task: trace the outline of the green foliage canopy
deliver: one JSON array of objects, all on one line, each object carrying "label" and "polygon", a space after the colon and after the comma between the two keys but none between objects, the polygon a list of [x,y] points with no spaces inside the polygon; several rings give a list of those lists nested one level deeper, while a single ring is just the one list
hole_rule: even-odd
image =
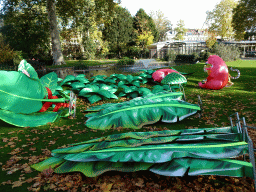
[{"label": "green foliage canopy", "polygon": [[132,40],[133,35],[134,31],[133,26],[133,19],[131,15],[128,10],[117,5],[114,9],[114,14],[113,19],[111,23],[106,23],[104,28],[103,33],[104,40],[108,41],[111,52],[113,52],[120,57],[126,53],[127,51],[127,46]]},{"label": "green foliage canopy", "polygon": [[232,25],[234,29],[235,34],[235,38],[238,40],[241,40],[245,38],[246,32],[247,30],[247,36],[250,36],[250,33],[254,32],[255,34],[256,22],[256,1],[252,0],[240,0],[238,4],[233,10]]},{"label": "green foliage canopy", "polygon": [[144,31],[149,32],[151,32],[154,37],[154,42],[157,42],[159,39],[159,31],[158,31],[154,22],[152,18],[149,16],[147,14],[143,9],[139,9],[139,10],[136,14],[134,18],[134,27],[138,35],[142,34]]},{"label": "green foliage canopy", "polygon": [[158,29],[159,35],[159,39],[155,39],[155,41],[164,41],[166,37],[166,32],[168,32],[172,27],[172,25],[170,21],[165,17],[164,18],[164,13],[160,10],[159,10],[155,12],[151,12],[150,16],[153,20],[155,24],[157,31]]},{"label": "green foliage canopy", "polygon": [[209,31],[214,31],[224,39],[224,38],[229,39],[233,37],[232,17],[232,10],[237,6],[237,2],[233,0],[222,0],[220,3],[215,6],[214,10],[207,12],[207,16],[206,21],[209,27]]},{"label": "green foliage canopy", "polygon": [[30,1],[23,3],[20,1],[4,1],[4,6],[2,10],[1,18],[3,18],[3,25],[0,31],[3,35],[6,43],[10,45],[14,50],[18,50],[23,52],[29,55],[43,54],[44,51],[49,51],[50,40],[49,35],[49,23],[47,19],[47,15],[45,5],[45,3],[39,1],[37,5],[34,2]]},{"label": "green foliage canopy", "polygon": [[186,30],[184,22],[183,20],[179,20],[177,24],[177,26],[174,30],[177,32],[174,38],[172,39],[177,40],[183,40],[184,38],[184,36],[187,31],[187,28]]}]

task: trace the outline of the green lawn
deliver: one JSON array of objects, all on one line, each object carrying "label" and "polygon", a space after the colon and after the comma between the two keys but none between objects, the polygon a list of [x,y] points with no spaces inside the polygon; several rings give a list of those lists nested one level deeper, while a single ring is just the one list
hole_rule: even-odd
[{"label": "green lawn", "polygon": [[[138,191],[139,189],[143,191],[169,191],[179,191],[182,189],[192,188],[199,191],[209,190],[214,191],[228,191],[232,190],[243,191],[251,191],[253,188],[253,181],[249,178],[239,178],[215,176],[197,176],[186,178],[170,177],[158,176],[152,173],[147,172],[129,173],[109,172],[95,178],[87,178],[78,173],[57,175],[58,174],[42,174],[34,170],[30,170],[29,165],[40,161],[50,156],[50,151],[59,147],[64,147],[70,144],[116,133],[120,133],[134,131],[142,131],[142,132],[155,130],[214,127],[229,126],[229,121],[228,116],[235,112],[239,112],[240,117],[246,117],[247,124],[256,127],[255,116],[256,118],[256,60],[252,61],[240,61],[233,62],[227,62],[227,66],[232,66],[240,70],[241,74],[240,78],[232,81],[234,85],[228,88],[224,88],[220,90],[207,90],[198,88],[198,83],[207,77],[207,73],[203,72],[203,63],[198,64],[175,66],[178,71],[195,73],[187,77],[188,82],[185,90],[187,101],[191,103],[197,103],[199,94],[203,102],[204,113],[201,119],[196,116],[189,117],[180,122],[173,124],[159,123],[149,126],[145,126],[139,130],[133,130],[127,129],[115,130],[97,131],[86,128],[84,124],[86,120],[83,111],[92,105],[82,98],[78,98],[77,103],[77,113],[75,119],[63,118],[57,122],[44,126],[32,128],[27,128],[15,127],[0,120],[0,146],[1,150],[0,157],[0,164],[2,167],[0,174],[0,191],[26,191],[29,189],[35,191],[48,191],[72,189],[74,192],[77,187],[81,191],[100,191],[110,186],[114,189],[123,189],[120,191]],[[255,132],[249,131],[254,143],[256,143]],[[108,100],[107,102],[117,102],[117,100]],[[93,105],[105,103],[99,102]],[[236,75],[235,71],[230,74]]]},{"label": "green lawn", "polygon": [[103,65],[116,63],[119,61],[117,60],[66,60],[66,65],[54,66],[48,66],[48,68],[70,67],[79,65],[79,66],[81,65],[88,66]]}]

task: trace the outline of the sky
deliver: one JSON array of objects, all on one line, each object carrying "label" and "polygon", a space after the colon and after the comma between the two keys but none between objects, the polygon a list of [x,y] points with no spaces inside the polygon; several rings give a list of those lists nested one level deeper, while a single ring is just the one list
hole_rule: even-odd
[{"label": "sky", "polygon": [[155,12],[159,10],[163,12],[165,17],[170,21],[174,29],[177,23],[180,19],[185,21],[185,28],[194,29],[199,29],[206,28],[206,26],[202,27],[205,21],[207,16],[206,11],[212,11],[215,7],[215,6],[221,2],[221,0],[121,0],[121,6],[125,8],[130,12],[133,17],[141,7],[145,12],[149,15],[151,11]]},{"label": "sky", "polygon": [[[180,19],[185,21],[185,28],[194,29],[201,29],[207,26],[203,25],[206,19],[206,11],[212,11],[215,7],[215,6],[221,2],[221,0],[121,0],[121,6],[125,8],[130,12],[133,17],[141,7],[145,12],[149,15],[151,11],[155,12],[159,10],[163,12],[165,17],[170,20],[174,29],[177,23]],[[0,9],[2,6],[2,1],[0,0]]]}]

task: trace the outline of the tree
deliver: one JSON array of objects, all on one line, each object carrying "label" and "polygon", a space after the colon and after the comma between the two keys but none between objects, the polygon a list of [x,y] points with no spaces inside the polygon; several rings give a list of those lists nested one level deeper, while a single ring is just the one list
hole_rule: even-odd
[{"label": "tree", "polygon": [[41,4],[36,5],[32,3],[28,3],[26,6],[20,2],[16,4],[12,3],[8,4],[3,8],[1,17],[4,21],[0,30],[4,37],[5,43],[10,45],[14,50],[22,51],[26,55],[29,57],[37,55],[42,55],[49,51],[50,40],[49,37],[49,23],[47,18],[46,7]]},{"label": "tree", "polygon": [[218,4],[216,5],[213,11],[208,11],[207,14],[206,22],[209,28],[209,31],[213,31],[220,35],[222,39],[230,39],[234,36],[232,24],[232,10],[237,6],[237,2],[233,0],[223,0]]},{"label": "tree", "polygon": [[149,32],[151,32],[154,37],[154,42],[157,42],[159,39],[159,33],[152,18],[149,16],[147,14],[143,9],[139,9],[139,10],[136,14],[134,18],[134,27],[137,33],[137,36],[141,34],[143,34],[144,31]]},{"label": "tree", "polygon": [[156,28],[157,29],[159,33],[159,37],[158,41],[164,41],[166,37],[166,33],[170,30],[172,29],[172,25],[170,21],[165,17],[164,18],[164,14],[163,12],[159,10],[159,11],[154,12],[152,11],[150,15],[150,16],[153,20],[155,24]]},{"label": "tree", "polygon": [[[87,9],[87,5],[91,3],[95,3],[96,5],[94,10],[91,9],[91,11],[96,11],[97,15],[96,15],[99,20],[103,20],[108,17],[106,16],[111,14],[111,9],[114,7],[115,3],[113,0],[79,0],[75,1],[65,0],[43,0],[45,1],[37,0],[38,1],[30,0],[23,1],[19,0],[4,0],[4,8],[2,9],[5,12],[11,11],[10,17],[13,17],[12,13],[15,13],[25,7],[32,7],[35,5],[44,5],[47,9],[49,24],[49,30],[51,35],[52,49],[54,61],[54,65],[59,65],[65,62],[62,55],[60,38],[59,35],[57,19],[58,15],[63,21],[63,25],[71,25],[71,27],[78,27],[90,23],[90,20],[86,21],[84,16],[87,14],[88,16]],[[86,28],[90,28],[90,25],[85,27]],[[72,21],[71,24],[68,22]],[[106,14],[107,10],[109,12]]]},{"label": "tree", "polygon": [[213,32],[208,32],[208,37],[206,41],[206,45],[208,48],[212,48],[215,43],[216,43],[217,39],[217,35]]},{"label": "tree", "polygon": [[138,36],[136,42],[136,43],[140,48],[141,46],[141,50],[144,52],[145,52],[146,46],[151,45],[153,42],[154,37],[150,31],[149,32],[145,31],[143,31],[143,33]]},{"label": "tree", "polygon": [[239,4],[233,10],[232,25],[234,29],[235,34],[235,38],[238,40],[246,39],[251,35],[256,32],[256,1],[254,0],[240,0]]},{"label": "tree", "polygon": [[55,0],[47,0],[47,9],[49,22],[51,39],[52,49],[53,58],[54,62],[55,65],[59,65],[66,64],[64,60],[64,59],[61,48],[60,36],[57,24],[56,10],[55,5]]},{"label": "tree", "polygon": [[186,30],[184,22],[183,20],[179,20],[177,24],[177,26],[174,30],[177,32],[174,38],[172,39],[177,40],[183,40],[184,38],[184,36],[187,31],[187,28]]},{"label": "tree", "polygon": [[119,6],[116,6],[114,10],[114,16],[112,22],[110,23],[105,24],[104,31],[103,29],[104,40],[105,40],[109,43],[110,51],[115,53],[121,58],[123,54],[127,53],[128,46],[128,42],[129,44],[132,40],[134,30],[133,25],[133,18],[128,10]]}]

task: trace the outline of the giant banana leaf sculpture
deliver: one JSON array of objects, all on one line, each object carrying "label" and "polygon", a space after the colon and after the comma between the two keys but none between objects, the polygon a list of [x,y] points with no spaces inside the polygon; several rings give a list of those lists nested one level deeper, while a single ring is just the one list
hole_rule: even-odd
[{"label": "giant banana leaf sculpture", "polygon": [[[124,106],[126,104],[128,108],[130,106],[132,102],[136,102],[137,100],[146,99],[154,99],[158,98],[167,97],[171,99],[176,99],[181,100],[183,95],[183,93],[179,92],[173,93],[175,92],[169,92],[165,91],[167,92],[162,92],[154,94],[152,93],[146,96],[142,97],[137,97],[129,101],[124,102],[120,103],[108,103],[100,105],[94,106],[84,111],[89,112],[97,112],[102,110],[111,106],[111,107],[115,105],[119,106]],[[85,116],[89,117],[90,115],[88,114]]]},{"label": "giant banana leaf sculpture", "polygon": [[42,171],[51,167],[56,173],[81,172],[88,177],[95,177],[107,171],[116,171],[131,172],[143,170],[148,170],[157,174],[166,176],[203,175],[217,175],[241,177],[246,176],[253,178],[253,167],[251,163],[247,162],[228,159],[248,153],[248,143],[241,141],[242,133],[232,133],[230,127],[223,127],[221,128],[206,128],[198,130],[190,130],[186,129],[182,130],[170,130],[150,132],[132,132],[112,135],[74,144],[71,147],[53,150],[51,157],[37,164],[32,165],[32,168]]},{"label": "giant banana leaf sculpture", "polygon": [[139,129],[146,124],[152,124],[159,121],[161,119],[162,122],[172,123],[176,122],[196,113],[201,108],[197,105],[188,103],[182,100],[173,99],[173,95],[163,97],[160,95],[156,95],[154,96],[150,95],[147,99],[147,97],[129,102],[127,102],[110,105],[104,109],[96,113],[91,113],[86,117],[89,117],[85,124],[89,128],[102,130],[119,127]]},{"label": "giant banana leaf sculpture", "polygon": [[[18,71],[0,71],[0,119],[8,123],[16,126],[25,127],[34,127],[47,124],[49,122],[53,122],[61,117],[67,116],[70,111],[69,109],[65,109],[61,111],[57,110],[62,106],[69,107],[65,102],[71,98],[65,94],[63,99],[56,96],[52,96],[52,93],[58,92],[57,82],[58,80],[56,73],[50,73],[46,75],[39,79],[37,74],[33,67],[23,59],[18,67]],[[53,112],[45,112],[52,104],[56,104],[55,111]],[[73,102],[72,104],[70,107],[73,107]],[[44,112],[42,113],[36,113],[38,112]]]}]

